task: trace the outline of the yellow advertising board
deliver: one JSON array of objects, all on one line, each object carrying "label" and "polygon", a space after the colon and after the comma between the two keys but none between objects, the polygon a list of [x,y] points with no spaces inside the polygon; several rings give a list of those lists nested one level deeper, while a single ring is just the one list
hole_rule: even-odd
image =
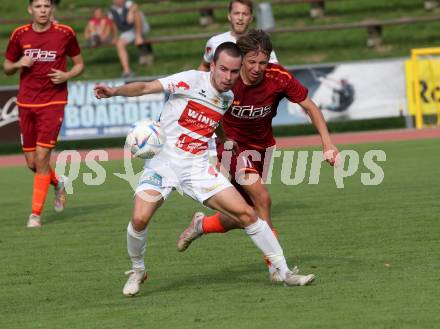
[{"label": "yellow advertising board", "polygon": [[416,128],[423,128],[423,115],[438,115],[437,123],[440,123],[440,58],[437,56],[440,55],[440,48],[425,48],[423,49],[412,49],[411,59],[405,62],[406,82],[408,104],[409,114],[416,116]]}]

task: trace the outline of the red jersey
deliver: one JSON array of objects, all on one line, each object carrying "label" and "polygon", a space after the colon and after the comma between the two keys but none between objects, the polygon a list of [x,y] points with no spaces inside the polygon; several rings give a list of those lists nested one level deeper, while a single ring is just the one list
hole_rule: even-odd
[{"label": "red jersey", "polygon": [[269,63],[265,71],[265,76],[259,85],[245,85],[241,77],[237,81],[232,90],[234,94],[234,99],[233,103],[223,117],[222,125],[227,137],[251,148],[262,149],[275,145],[275,141],[272,131],[272,120],[276,115],[279,102],[285,97],[292,102],[297,103],[301,102],[307,98],[308,90],[283,67],[277,64]]},{"label": "red jersey", "polygon": [[24,54],[34,59],[34,64],[29,68],[22,68],[20,75],[20,85],[17,100],[17,104],[22,107],[38,107],[56,104],[67,104],[67,82],[60,84],[53,84],[48,76],[52,68],[64,71],[67,71],[67,60],[66,56],[74,57],[80,54],[80,49],[73,29],[68,26],[60,24],[52,23],[49,29],[43,32],[37,32],[32,29],[32,24],[22,26],[13,31],[10,38],[5,56],[9,60],[16,63]]}]

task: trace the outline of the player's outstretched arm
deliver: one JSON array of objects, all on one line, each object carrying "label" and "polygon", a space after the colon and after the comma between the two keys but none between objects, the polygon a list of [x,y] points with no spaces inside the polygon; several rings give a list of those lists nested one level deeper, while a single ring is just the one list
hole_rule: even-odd
[{"label": "player's outstretched arm", "polygon": [[95,86],[95,95],[98,99],[103,98],[107,98],[115,96],[123,96],[130,97],[162,92],[164,91],[162,84],[157,80],[149,82],[134,82],[126,84],[122,86],[112,88],[105,85],[99,84]]},{"label": "player's outstretched arm", "polygon": [[303,101],[299,103],[299,104],[308,114],[321,137],[323,151],[325,159],[331,166],[335,165],[338,157],[338,151],[337,147],[333,144],[324,118],[321,112],[314,102],[308,97]]}]

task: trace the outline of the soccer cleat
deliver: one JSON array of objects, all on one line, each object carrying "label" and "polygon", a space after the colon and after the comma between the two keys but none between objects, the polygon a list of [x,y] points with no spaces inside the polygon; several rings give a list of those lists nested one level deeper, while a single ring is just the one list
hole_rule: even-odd
[{"label": "soccer cleat", "polygon": [[302,286],[307,285],[313,282],[315,278],[315,274],[302,275],[298,274],[299,270],[296,266],[294,269],[287,272],[286,275],[285,279],[283,280],[285,286]]},{"label": "soccer cleat", "polygon": [[36,215],[32,213],[29,217],[27,224],[27,227],[30,228],[40,228],[41,226],[41,219],[39,215]]},{"label": "soccer cleat", "polygon": [[275,283],[282,282],[283,282],[283,280],[281,276],[278,271],[272,271],[274,272],[269,271],[269,277],[270,281]]},{"label": "soccer cleat", "polygon": [[126,296],[133,296],[137,294],[139,292],[140,288],[140,284],[142,284],[147,278],[147,272],[143,270],[130,270],[124,273],[129,276],[129,277],[123,288],[123,294]]},{"label": "soccer cleat", "polygon": [[63,175],[59,175],[59,181],[56,187],[55,186],[55,191],[54,208],[55,212],[61,212],[64,210],[66,201],[66,193],[65,186],[67,183],[67,177]]},{"label": "soccer cleat", "polygon": [[[271,282],[276,283],[282,282],[284,281],[280,274],[278,270],[276,269],[271,265],[269,267],[269,278]],[[294,268],[290,270],[293,274],[297,274],[299,273],[299,269],[296,265]]]},{"label": "soccer cleat", "polygon": [[201,212],[196,212],[193,216],[192,220],[190,224],[183,232],[179,237],[177,243],[177,248],[179,252],[185,251],[189,247],[192,242],[198,238],[203,235],[202,226],[202,220],[205,216],[205,214]]}]

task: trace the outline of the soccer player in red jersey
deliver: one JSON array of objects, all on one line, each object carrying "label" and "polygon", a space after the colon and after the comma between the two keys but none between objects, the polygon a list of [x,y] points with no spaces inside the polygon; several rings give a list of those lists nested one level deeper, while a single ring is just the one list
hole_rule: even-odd
[{"label": "soccer player in red jersey", "polygon": [[[32,23],[19,27],[12,32],[7,48],[3,69],[8,76],[20,71],[20,84],[17,99],[22,146],[28,167],[35,173],[33,187],[32,210],[27,223],[27,227],[41,227],[41,215],[50,183],[55,187],[55,202],[54,209],[61,212],[64,208],[65,198],[65,177],[57,175],[50,165],[51,150],[55,147],[58,135],[64,116],[64,108],[67,101],[67,80],[77,76],[83,71],[84,66],[79,47],[74,31],[68,26],[51,22],[50,18],[54,9],[54,0],[29,0],[28,12],[34,18]],[[71,70],[67,71],[67,57],[71,57],[73,64]]]},{"label": "soccer player in red jersey", "polygon": [[[308,91],[293,75],[280,65],[269,63],[269,56],[272,50],[272,45],[269,37],[263,30],[250,30],[247,34],[239,38],[237,43],[244,56],[239,78],[233,88],[234,98],[233,103],[222,119],[222,125],[226,139],[232,141],[234,152],[228,167],[232,182],[248,203],[254,207],[259,217],[265,219],[276,235],[271,218],[271,198],[264,183],[265,165],[265,157],[271,157],[271,148],[276,145],[272,130],[272,120],[276,115],[279,102],[285,97],[292,102],[299,104],[309,116],[321,137],[322,147],[326,160],[330,165],[334,165],[339,151],[332,142],[324,119],[319,109],[308,96]],[[186,250],[192,241],[204,234],[213,233],[223,233],[236,228],[240,228],[237,222],[223,214],[217,213],[211,216],[206,216],[200,212],[195,214],[190,225],[180,236],[176,246],[180,252]],[[268,263],[271,281],[280,281],[277,275],[277,271]],[[225,144],[217,143],[218,160],[221,164]],[[248,182],[242,185],[235,180]],[[217,131],[221,138],[222,131]]]}]

